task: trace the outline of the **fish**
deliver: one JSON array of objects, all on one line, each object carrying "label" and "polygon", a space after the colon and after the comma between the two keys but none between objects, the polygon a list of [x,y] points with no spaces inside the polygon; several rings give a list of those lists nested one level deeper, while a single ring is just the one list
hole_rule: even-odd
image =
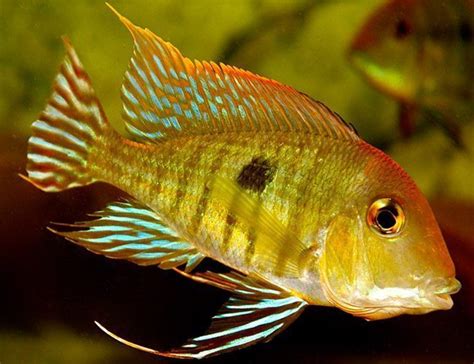
[{"label": "fish", "polygon": [[[289,326],[310,305],[336,307],[354,316],[369,320],[380,320],[404,314],[419,314],[452,308],[452,295],[460,289],[460,283],[455,277],[455,268],[428,202],[405,171],[386,154],[365,142],[352,126],[325,105],[286,85],[232,66],[188,59],[176,48],[149,30],[135,25],[108,5],[133,36],[134,49],[121,89],[123,116],[130,138],[126,138],[112,128],[82,64],[69,39],[64,38],[66,55],[53,84],[53,90],[45,108],[32,126],[32,134],[28,141],[26,174],[22,177],[41,190],[53,193],[98,182],[110,183],[129,195],[129,199],[112,202],[88,220],[68,225],[67,231],[54,225],[49,230],[92,252],[109,258],[125,260],[141,265],[172,269],[183,277],[230,292],[229,299],[214,316],[207,332],[169,350],[155,350],[124,339],[96,322],[105,333],[128,346],[161,356],[184,359],[209,357],[270,340]],[[228,272],[200,270],[198,266],[205,257],[226,265]]]},{"label": "fish", "polygon": [[462,144],[459,125],[474,121],[474,67],[474,0],[457,0],[438,2],[426,0],[390,0],[385,2],[370,15],[352,40],[348,53],[351,64],[372,86],[400,103],[400,128],[403,136],[410,136],[415,130],[415,124],[423,119],[431,120],[442,126],[456,144]]}]

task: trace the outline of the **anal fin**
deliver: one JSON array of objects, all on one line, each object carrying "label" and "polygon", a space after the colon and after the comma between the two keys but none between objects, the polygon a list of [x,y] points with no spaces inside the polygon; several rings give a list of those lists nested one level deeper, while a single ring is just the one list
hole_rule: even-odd
[{"label": "anal fin", "polygon": [[301,313],[307,303],[303,300],[262,279],[246,276],[235,272],[227,273],[221,273],[206,272],[194,275],[184,274],[187,276],[196,277],[196,280],[205,283],[233,292],[233,296],[226,302],[212,319],[212,323],[205,334],[189,340],[180,347],[169,351],[161,351],[145,347],[126,340],[111,332],[96,322],[100,329],[113,338],[124,344],[139,350],[161,356],[184,359],[199,359],[220,354],[249,346],[259,342],[267,342],[290,325]]},{"label": "anal fin", "polygon": [[67,232],[61,232],[50,228],[50,230],[91,251],[115,259],[124,259],[140,265],[158,265],[164,269],[169,269],[186,264],[185,271],[190,272],[205,257],[190,243],[185,241],[173,230],[164,224],[155,212],[135,201],[110,203],[104,210],[91,214],[98,219],[67,225],[79,230]]}]

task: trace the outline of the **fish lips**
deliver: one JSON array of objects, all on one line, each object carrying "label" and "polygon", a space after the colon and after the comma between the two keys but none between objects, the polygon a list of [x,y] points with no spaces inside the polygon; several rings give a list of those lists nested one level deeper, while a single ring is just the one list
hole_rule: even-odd
[{"label": "fish lips", "polygon": [[[386,305],[379,303],[380,306],[373,309],[365,314],[360,316],[364,318],[365,320],[370,321],[385,319],[407,314],[412,315],[420,315],[439,310],[450,310],[453,306],[453,301],[450,295],[444,294],[446,295],[434,295],[428,298],[422,298],[422,303],[413,304],[409,302],[387,303]],[[363,310],[367,310],[367,308],[362,308]]]},{"label": "fish lips", "polygon": [[449,294],[434,294],[428,297],[424,297],[420,299],[421,303],[412,306],[408,305],[403,305],[383,308],[372,316],[367,318],[369,320],[375,320],[388,318],[393,317],[404,314],[415,315],[419,315],[426,314],[433,311],[442,310],[450,310],[453,306],[453,300]]},{"label": "fish lips", "polygon": [[431,300],[434,305],[440,310],[447,310],[453,307],[453,303],[451,295],[455,294],[459,292],[462,286],[460,282],[456,278],[452,278],[447,280],[446,284],[443,284],[434,290]]},{"label": "fish lips", "polygon": [[437,286],[434,290],[434,294],[437,295],[449,295],[453,294],[458,293],[462,286],[460,282],[456,279],[455,278],[451,278],[447,280],[438,285]]},{"label": "fish lips", "polygon": [[461,289],[461,284],[456,278],[450,278],[435,285],[431,284],[431,289],[407,288],[397,288],[393,287],[385,288],[373,287],[367,295],[360,292],[353,292],[352,297],[342,297],[338,295],[332,290],[331,299],[335,306],[355,316],[361,317],[369,321],[385,319],[405,314],[418,315],[427,313],[438,310],[450,310],[453,306],[453,301],[451,295],[456,293]]}]

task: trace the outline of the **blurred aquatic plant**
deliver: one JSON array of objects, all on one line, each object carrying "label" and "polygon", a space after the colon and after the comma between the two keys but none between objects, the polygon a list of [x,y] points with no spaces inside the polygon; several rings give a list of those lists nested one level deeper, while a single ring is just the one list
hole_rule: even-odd
[{"label": "blurred aquatic plant", "polygon": [[441,130],[436,128],[429,129],[424,133],[408,140],[400,140],[392,145],[389,152],[407,171],[417,182],[421,189],[429,196],[442,196],[474,201],[474,123],[469,123],[460,130],[466,143],[466,147],[462,149],[455,147]]}]

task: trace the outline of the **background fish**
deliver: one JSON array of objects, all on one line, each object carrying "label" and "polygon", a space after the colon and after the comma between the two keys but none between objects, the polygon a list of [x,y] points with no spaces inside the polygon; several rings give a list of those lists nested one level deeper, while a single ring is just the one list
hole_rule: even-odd
[{"label": "background fish", "polygon": [[[128,342],[100,327],[118,340],[139,349],[162,355],[181,358],[201,358],[268,340],[288,326],[308,304],[334,306],[367,319],[382,319],[405,313],[417,314],[452,307],[450,295],[459,289],[452,262],[428,203],[406,173],[390,158],[358,137],[353,128],[322,104],[280,83],[226,65],[194,61],[182,56],[177,49],[148,30],[140,28],[118,15],[133,35],[135,47],[122,89],[126,127],[136,141],[127,140],[112,130],[88,77],[72,46],[66,41],[67,56],[54,83],[54,91],[47,106],[33,126],[33,134],[28,143],[27,180],[44,191],[55,192],[100,181],[111,183],[134,197],[130,200],[112,203],[94,215],[97,219],[75,224],[72,231],[53,231],[94,252],[118,259],[126,259],[141,265],[158,265],[164,269],[174,268],[186,277],[230,291],[233,295],[214,318],[208,332],[171,351],[158,351]],[[191,273],[206,255],[234,269],[229,273]]]},{"label": "background fish", "polygon": [[425,0],[392,0],[385,3],[370,16],[353,40],[349,53],[351,62],[376,88],[401,102],[401,130],[404,135],[412,134],[417,112],[426,111],[425,117],[440,122],[456,142],[460,142],[459,128],[456,124],[460,122],[469,122],[474,120],[474,66],[474,0],[457,0],[440,2]]}]

